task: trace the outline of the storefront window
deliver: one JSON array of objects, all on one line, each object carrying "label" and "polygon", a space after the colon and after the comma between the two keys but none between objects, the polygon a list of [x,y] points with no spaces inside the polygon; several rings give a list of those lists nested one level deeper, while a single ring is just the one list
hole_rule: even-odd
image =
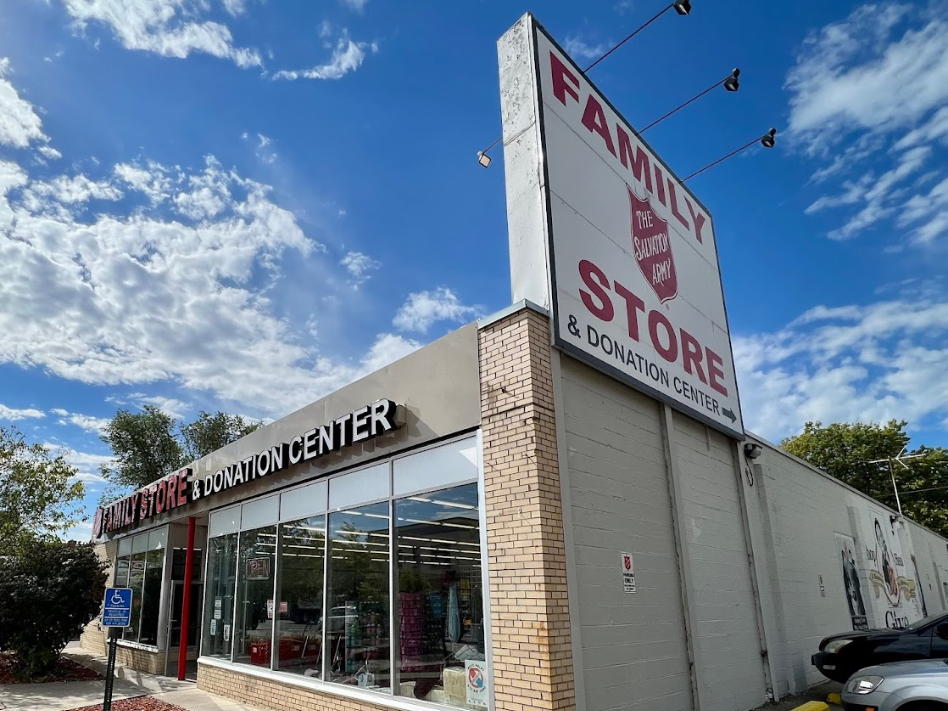
[{"label": "storefront window", "polygon": [[144,578],[146,553],[142,552],[134,554],[130,558],[128,586],[132,591],[132,606],[130,624],[123,632],[123,639],[138,642],[142,605],[142,597]]},{"label": "storefront window", "polygon": [[396,694],[439,701],[462,707],[468,706],[467,678],[469,674],[486,685],[483,600],[477,486],[472,484],[413,497],[395,501],[395,543],[397,547],[397,601]]},{"label": "storefront window", "polygon": [[[202,655],[220,657],[292,675],[469,709],[485,708],[488,688],[481,562],[481,536],[475,439],[467,438],[215,511],[210,516]],[[172,572],[184,566],[173,557]]]},{"label": "storefront window", "polygon": [[138,640],[141,644],[157,645],[159,614],[164,562],[164,549],[149,550],[145,555],[145,569],[142,589],[140,634]]},{"label": "storefront window", "polygon": [[326,516],[316,516],[281,525],[280,571],[281,593],[267,604],[268,615],[276,619],[278,646],[277,669],[322,679],[322,628]]},{"label": "storefront window", "polygon": [[129,564],[130,557],[126,556],[118,559],[116,565],[113,585],[116,587],[127,587],[128,582]]},{"label": "storefront window", "polygon": [[208,539],[209,559],[208,563],[204,618],[205,622],[202,649],[202,654],[206,656],[230,658],[232,631],[234,596],[236,581],[237,553],[237,544],[238,534],[233,533]]},{"label": "storefront window", "polygon": [[329,561],[326,627],[326,648],[329,681],[377,690],[391,691],[389,616],[390,611],[389,570],[389,503],[384,503],[329,514]]},{"label": "storefront window", "polygon": [[268,616],[268,604],[273,605],[274,594],[276,539],[276,526],[268,526],[239,533],[239,558],[237,588],[236,625],[234,661],[269,667],[272,632],[272,611]]},{"label": "storefront window", "polygon": [[122,631],[123,640],[156,646],[158,642],[158,622],[167,538],[167,530],[163,528],[122,539],[119,543],[119,555],[115,564],[114,586],[132,588],[133,602],[130,626]]}]

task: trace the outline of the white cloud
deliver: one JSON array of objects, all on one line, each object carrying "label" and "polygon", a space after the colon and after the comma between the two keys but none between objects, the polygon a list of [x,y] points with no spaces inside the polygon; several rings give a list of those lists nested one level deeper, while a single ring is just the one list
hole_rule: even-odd
[{"label": "white cloud", "polygon": [[920,224],[916,232],[916,239],[921,242],[930,242],[939,236],[948,232],[948,178],[946,178],[925,193],[920,193],[907,200],[904,205],[904,210],[899,217],[899,225],[904,226],[915,224]]},{"label": "white cloud", "polygon": [[62,425],[74,425],[88,432],[95,434],[101,434],[110,422],[110,418],[102,418],[76,413],[72,413],[61,408],[55,408],[50,411],[59,417],[58,423]]},{"label": "white cloud", "polygon": [[258,141],[256,152],[257,157],[263,162],[269,164],[273,163],[278,159],[278,154],[272,149],[270,147],[273,142],[271,138],[263,134],[257,133]]},{"label": "white cloud", "polygon": [[357,42],[349,38],[347,31],[343,31],[335,46],[331,57],[328,63],[303,70],[284,70],[276,72],[273,76],[274,80],[285,79],[290,81],[299,79],[334,80],[340,79],[349,73],[357,70],[363,64],[367,49],[374,53],[379,52],[377,43]]},{"label": "white cloud", "polygon": [[246,12],[246,7],[249,0],[222,0],[222,3],[226,11],[233,16],[238,16]]},{"label": "white cloud", "polygon": [[184,414],[189,408],[187,404],[178,399],[164,396],[150,396],[143,393],[131,393],[128,398],[139,406],[152,405],[162,412],[171,417],[179,420],[183,418]]},{"label": "white cloud", "polygon": [[[948,42],[948,7],[936,2],[928,7],[884,3],[861,6],[842,21],[833,23],[809,35],[784,85],[790,93],[789,137],[814,157],[827,162],[812,175],[815,182],[859,171],[859,177],[845,181],[846,191],[839,195],[824,195],[813,202],[806,212],[843,207],[854,210],[842,226],[829,232],[832,239],[847,239],[901,213],[907,200],[931,177],[931,173],[916,177],[930,160],[934,141],[948,142]],[[936,211],[914,226],[911,236],[916,242],[928,241],[946,232],[946,218]],[[865,168],[865,162],[875,163],[875,169]]]},{"label": "white cloud", "polygon": [[40,146],[36,149],[45,159],[50,160],[57,160],[62,158],[62,153],[50,146],[44,145],[45,146]]},{"label": "white cloud", "polygon": [[27,408],[23,409],[11,408],[4,405],[0,404],[0,420],[13,421],[17,421],[25,419],[34,419],[46,417],[43,411],[33,408]]},{"label": "white cloud", "polygon": [[341,0],[343,4],[354,10],[359,12],[363,11],[369,0]]},{"label": "white cloud", "polygon": [[[90,23],[101,23],[111,28],[115,37],[126,49],[152,52],[166,57],[187,58],[193,51],[232,61],[241,68],[262,66],[262,58],[256,49],[235,47],[231,32],[227,26],[214,21],[201,21],[200,14],[209,10],[209,4],[203,0],[136,0],[132,3],[125,0],[60,0],[79,31],[84,31]],[[228,10],[242,8],[245,2],[224,1]]]},{"label": "white cloud", "polygon": [[411,293],[405,303],[401,306],[393,320],[393,325],[400,330],[425,333],[434,323],[442,321],[459,322],[476,317],[480,312],[480,308],[476,306],[468,306],[461,304],[456,295],[449,289],[445,287],[440,287],[435,290]]},{"label": "white cloud", "polygon": [[[153,206],[170,198],[175,180],[166,168],[153,161],[147,161],[146,165],[142,165],[122,163],[114,166],[113,173],[121,182],[131,189],[142,193],[147,196]],[[176,177],[178,183],[183,176],[179,173]]]},{"label": "white cloud", "polygon": [[48,142],[48,137],[42,132],[42,121],[31,103],[22,98],[8,77],[12,72],[11,61],[7,58],[0,58],[0,145],[6,145],[18,148],[27,148],[32,141]]},{"label": "white cloud", "polygon": [[88,472],[82,472],[70,477],[70,481],[76,481],[91,482],[102,483],[107,481],[107,479],[101,475]]},{"label": "white cloud", "polygon": [[380,369],[385,366],[408,355],[422,346],[418,341],[393,334],[384,334],[378,338],[369,350],[366,357],[360,367],[367,373]]},{"label": "white cloud", "polygon": [[92,540],[92,523],[80,523],[61,533],[64,540],[70,541],[87,542]]},{"label": "white cloud", "polygon": [[[20,167],[0,160],[0,324],[0,362],[43,369],[56,376],[85,383],[105,385],[161,384],[209,393],[226,407],[236,404],[256,414],[280,416],[342,386],[419,346],[416,341],[384,333],[374,337],[361,361],[323,353],[304,329],[307,313],[297,326],[276,313],[263,287],[256,286],[251,276],[261,269],[278,278],[280,256],[290,252],[297,261],[321,253],[321,246],[304,235],[294,216],[269,199],[270,188],[225,170],[211,158],[203,171],[194,173],[149,164],[104,172],[132,193],[181,211],[180,200],[169,200],[166,187],[173,186],[177,196],[199,193],[208,186],[224,203],[224,209],[195,223],[163,220],[146,201],[129,216],[112,215],[107,209],[84,222],[67,210],[35,213],[24,198],[34,184]],[[177,398],[135,393],[131,401],[154,404],[178,418],[189,408]],[[457,307],[415,318],[416,326],[456,315]]]},{"label": "white cloud", "polygon": [[914,426],[943,422],[948,414],[948,348],[943,347],[948,330],[948,302],[907,297],[865,305],[830,308],[818,305],[776,332],[736,337],[733,343],[745,420],[748,428],[775,440],[799,431],[806,421],[881,421],[893,418],[905,418]]},{"label": "white cloud", "polygon": [[381,263],[365,254],[357,251],[350,251],[341,259],[340,264],[346,268],[352,278],[351,282],[357,287],[366,281],[371,277],[371,273],[380,267]]},{"label": "white cloud", "polygon": [[46,442],[42,445],[54,456],[62,456],[66,463],[76,468],[77,474],[70,478],[74,481],[82,481],[88,483],[100,483],[107,480],[101,475],[101,467],[113,463],[113,456],[84,452],[78,452],[58,443]]},{"label": "white cloud", "polygon": [[32,212],[37,213],[62,210],[72,206],[82,205],[92,200],[117,201],[123,197],[123,192],[108,181],[94,181],[83,174],[72,176],[58,176],[49,181],[34,181],[22,193],[23,204]]},{"label": "white cloud", "polygon": [[610,49],[611,44],[607,42],[593,45],[586,42],[578,36],[568,36],[565,45],[566,52],[575,59],[593,60],[597,59]]}]

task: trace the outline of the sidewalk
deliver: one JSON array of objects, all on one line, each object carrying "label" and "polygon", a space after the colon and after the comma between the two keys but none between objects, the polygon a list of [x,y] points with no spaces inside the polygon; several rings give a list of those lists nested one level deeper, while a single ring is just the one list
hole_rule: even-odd
[{"label": "sidewalk", "polygon": [[[145,696],[150,696],[190,711],[266,711],[256,707],[248,706],[198,689],[195,683],[141,672],[116,665],[116,679],[114,685],[113,700]],[[104,681],[61,682],[34,684],[0,685],[0,711],[59,711],[99,704],[103,701]],[[64,656],[78,663],[104,674],[107,662],[106,658],[83,649],[73,642],[64,650]]]}]

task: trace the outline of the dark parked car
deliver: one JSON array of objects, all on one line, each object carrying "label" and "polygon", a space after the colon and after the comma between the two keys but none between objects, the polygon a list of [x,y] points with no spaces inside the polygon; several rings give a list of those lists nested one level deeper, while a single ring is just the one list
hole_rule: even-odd
[{"label": "dark parked car", "polygon": [[820,642],[819,653],[812,656],[812,662],[822,674],[832,680],[845,683],[854,672],[867,667],[889,662],[927,659],[948,658],[948,614],[942,613],[921,620],[901,630],[881,630],[857,631],[829,636]]}]

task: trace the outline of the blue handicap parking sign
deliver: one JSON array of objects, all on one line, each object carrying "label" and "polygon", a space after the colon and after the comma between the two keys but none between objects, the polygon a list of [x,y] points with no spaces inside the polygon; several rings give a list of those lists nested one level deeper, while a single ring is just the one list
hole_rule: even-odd
[{"label": "blue handicap parking sign", "polygon": [[128,588],[107,588],[105,598],[102,619],[102,626],[107,627],[128,627],[130,623],[132,602],[132,590]]}]

